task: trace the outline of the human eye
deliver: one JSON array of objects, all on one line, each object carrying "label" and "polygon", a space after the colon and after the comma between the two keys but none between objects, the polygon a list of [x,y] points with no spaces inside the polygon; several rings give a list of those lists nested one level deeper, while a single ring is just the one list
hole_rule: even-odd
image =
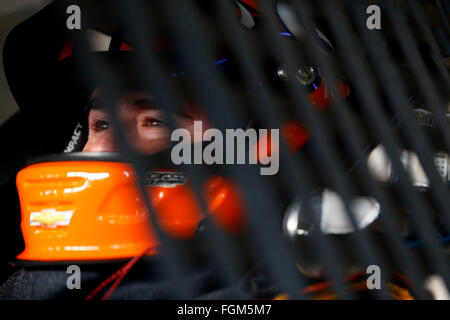
[{"label": "human eye", "polygon": [[144,119],[143,124],[144,127],[166,127],[166,123],[163,121],[152,117],[148,117]]},{"label": "human eye", "polygon": [[99,132],[107,130],[110,126],[110,122],[106,120],[98,119],[96,120],[95,120],[93,124],[93,129],[96,131],[94,132]]}]

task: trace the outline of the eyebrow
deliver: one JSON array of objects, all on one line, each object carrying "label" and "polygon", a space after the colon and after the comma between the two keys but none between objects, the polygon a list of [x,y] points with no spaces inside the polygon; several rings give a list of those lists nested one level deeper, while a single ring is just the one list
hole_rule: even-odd
[{"label": "eyebrow", "polygon": [[[150,110],[161,109],[152,98],[136,98],[131,101],[131,104],[128,100],[127,104],[133,107],[141,109],[148,109]],[[105,109],[105,107],[103,103],[101,97],[96,97],[92,98],[87,102],[86,107],[88,110],[92,109],[97,110],[101,109]]]},{"label": "eyebrow", "polygon": [[[164,109],[159,106],[153,98],[136,98],[126,104],[132,108],[144,110],[160,110],[164,111]],[[102,110],[106,109],[102,101],[102,97],[94,97],[88,101],[86,106],[87,110]],[[177,113],[178,115],[189,118],[193,117],[191,115],[184,107],[182,111]]]},{"label": "eyebrow", "polygon": [[130,104],[134,107],[136,107],[140,109],[145,109],[149,110],[162,109],[159,105],[157,105],[156,101],[150,98],[137,98],[133,100],[134,101]]},{"label": "eyebrow", "polygon": [[100,98],[98,97],[94,97],[89,100],[86,105],[86,110],[88,111],[93,109],[96,110],[103,109],[103,106],[101,105]]}]

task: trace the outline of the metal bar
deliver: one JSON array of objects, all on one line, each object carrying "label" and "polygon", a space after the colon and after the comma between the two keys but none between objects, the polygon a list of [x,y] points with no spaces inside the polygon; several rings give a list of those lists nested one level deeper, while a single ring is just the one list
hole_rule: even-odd
[{"label": "metal bar", "polygon": [[372,120],[367,122],[372,126],[375,133],[385,147],[390,157],[394,169],[399,175],[399,190],[401,195],[410,202],[413,208],[412,215],[416,227],[424,238],[428,237],[428,250],[434,250],[436,254],[438,244],[435,240],[434,236],[429,236],[435,233],[431,223],[427,214],[429,212],[422,197],[414,191],[401,163],[397,156],[399,148],[395,140],[392,139],[393,135],[389,123],[382,111],[381,103],[374,90],[374,85],[369,78],[359,76],[362,74],[369,74],[358,53],[359,46],[356,43],[355,36],[351,30],[347,21],[340,7],[330,3],[323,7],[327,15],[335,18],[330,20],[334,35],[338,42],[342,47],[346,48],[346,52],[342,56],[344,62],[348,69],[349,73],[354,80],[356,92],[361,98],[363,108],[370,120]]},{"label": "metal bar", "polygon": [[432,52],[434,60],[439,70],[441,76],[445,83],[447,91],[450,87],[450,79],[449,72],[444,63],[438,46],[431,31],[431,29],[425,17],[417,0],[405,0],[405,1],[410,9],[414,18],[423,34],[424,38],[429,46]]},{"label": "metal bar", "polygon": [[[231,174],[240,184],[244,193],[247,207],[250,215],[250,229],[254,235],[253,240],[260,257],[269,268],[270,275],[280,287],[284,291],[294,298],[300,297],[301,280],[295,267],[295,263],[279,230],[273,216],[273,212],[278,212],[277,204],[272,201],[267,189],[251,168],[245,170],[238,166],[230,167]],[[200,26],[201,17],[195,13],[189,2],[184,3],[175,9],[175,14],[171,15],[172,22],[175,26],[174,32],[184,35],[180,38],[179,48],[185,52],[187,60],[191,62],[190,66],[194,68],[188,71],[193,75],[195,83],[201,83],[203,79],[208,79],[204,86],[200,86],[195,88],[201,100],[205,102],[205,107],[212,118],[212,123],[222,129],[231,127],[241,123],[239,112],[233,108],[233,103],[220,80],[214,72],[205,65],[205,61],[212,61],[210,51],[205,40],[203,30]],[[197,44],[195,51],[192,46],[192,42]],[[265,199],[266,201],[263,206],[260,200]],[[218,112],[226,109],[228,112]],[[271,239],[266,235],[271,234]]]},{"label": "metal bar", "polygon": [[183,280],[185,275],[182,267],[184,258],[183,253],[172,244],[164,233],[158,226],[154,209],[146,191],[144,179],[146,171],[145,166],[140,158],[130,146],[131,144],[127,140],[123,126],[114,107],[116,99],[117,88],[114,83],[108,76],[108,71],[88,51],[85,37],[79,39],[80,50],[79,61],[79,65],[84,67],[83,74],[89,76],[90,79],[96,79],[103,85],[104,99],[106,103],[107,109],[111,116],[113,124],[117,129],[116,133],[116,137],[119,144],[119,148],[129,156],[130,162],[136,173],[138,186],[146,207],[149,213],[150,222],[152,223],[152,227],[161,243],[161,270],[166,273],[172,281],[171,285],[177,288],[171,287],[170,291],[173,297],[182,298],[194,297],[193,289],[186,286]]},{"label": "metal bar", "polygon": [[434,118],[438,127],[439,128],[447,146],[447,149],[450,150],[450,129],[446,115],[446,107],[443,102],[436,89],[434,88],[432,79],[421,57],[418,49],[414,41],[413,35],[406,21],[405,17],[394,1],[383,1],[383,3],[387,9],[388,15],[391,20],[394,31],[405,55],[419,84],[425,96],[428,105],[430,109],[436,116]]},{"label": "metal bar", "polygon": [[[232,44],[232,48],[239,61],[239,66],[249,78],[249,89],[257,90],[258,94],[254,98],[253,109],[267,127],[279,128],[283,122],[276,110],[273,94],[268,89],[262,90],[257,88],[251,87],[250,83],[256,84],[262,80],[266,80],[261,71],[255,65],[254,61],[260,61],[261,57],[251,44],[251,42],[246,40],[243,33],[243,27],[238,25],[230,4],[223,1],[216,1],[221,13],[221,23],[225,26],[224,30],[227,34],[228,41]],[[336,288],[340,296],[344,297],[351,295],[341,282],[344,277],[344,273],[338,262],[335,248],[329,239],[319,232],[311,234],[310,246],[314,248],[323,261],[326,275],[336,284]],[[285,160],[280,164],[288,169],[283,171],[283,182],[287,185],[290,190],[293,199],[297,194],[304,198],[311,188],[308,181],[305,166],[301,163],[295,163],[292,155],[283,144],[281,148],[280,157]],[[305,210],[310,220],[314,221],[315,218],[310,207],[309,202],[305,202]]]},{"label": "metal bar", "polygon": [[440,18],[445,28],[445,30],[447,33],[447,35],[450,35],[450,27],[444,12],[443,10],[441,1],[437,0],[434,0],[435,6],[436,7]]},{"label": "metal bar", "polygon": [[[345,177],[343,168],[337,152],[330,142],[328,130],[305,98],[304,93],[299,90],[295,90],[295,86],[291,85],[290,92],[294,101],[298,101],[297,116],[300,118],[304,116],[313,133],[312,138],[316,146],[319,153],[319,161],[323,164],[322,166],[329,177],[333,188],[338,191],[344,201],[349,220],[351,221],[355,230],[358,230],[355,220],[351,212],[350,202],[354,193],[350,184]],[[374,242],[369,239],[368,234],[366,230],[354,231],[354,247],[360,257],[369,265],[377,261],[381,268],[383,275],[385,262],[378,249],[374,246]],[[286,45],[273,36],[276,34],[276,28],[273,21],[269,20],[266,27],[267,38],[273,40],[268,44],[273,48],[277,48],[285,61],[288,61],[288,65],[295,65],[293,55],[286,46]],[[380,298],[388,298],[384,285],[381,290],[374,293]],[[266,0],[261,2],[263,12],[270,13],[270,8]]]},{"label": "metal bar", "polygon": [[[407,249],[407,247],[400,236],[398,230],[400,230],[398,220],[394,214],[394,209],[387,200],[385,195],[379,184],[374,181],[365,161],[360,164],[360,172],[368,179],[363,179],[364,185],[379,202],[383,212],[380,217],[381,223],[385,227],[390,240],[393,245],[393,255],[396,259],[398,263],[414,283],[424,283],[424,278],[422,274],[416,266],[417,262]],[[348,142],[353,154],[355,157],[364,153],[363,144],[358,129],[350,116],[350,107],[346,101],[342,98],[333,85],[329,87],[336,102],[331,109],[333,115],[341,126],[341,131]],[[337,83],[338,79],[332,65],[332,62],[327,55],[322,55],[320,50],[314,42],[309,32],[305,34],[306,47],[310,58],[317,57],[321,57],[321,68],[327,83]],[[305,21],[305,25],[312,26],[311,15],[311,11],[308,5],[305,1],[294,1],[295,6],[301,14],[302,21]],[[420,298],[426,296],[421,287],[417,288],[417,294]]]},{"label": "metal bar", "polygon": [[[442,180],[438,174],[432,156],[433,152],[430,148],[430,142],[425,135],[422,128],[418,124],[411,109],[405,108],[408,104],[404,87],[393,63],[385,47],[382,47],[383,42],[381,37],[375,32],[370,32],[359,24],[359,30],[364,43],[368,50],[369,54],[377,65],[379,65],[380,74],[383,80],[381,81],[384,90],[388,93],[388,97],[397,113],[404,122],[408,142],[412,145],[419,158],[430,181],[430,189],[434,197],[435,202],[438,204],[444,215],[444,226],[450,231],[450,199],[448,196],[448,191]],[[356,6],[353,8],[361,10],[361,4],[356,0]],[[355,16],[360,24],[363,22],[362,17]]]},{"label": "metal bar", "polygon": [[424,134],[423,130],[418,124],[411,109],[403,107],[408,105],[408,102],[404,87],[392,61],[384,47],[382,47],[383,42],[380,36],[375,32],[371,32],[360,24],[365,20],[357,14],[362,12],[363,5],[357,0],[354,8],[354,15],[357,19],[360,34],[370,56],[379,67],[380,72],[379,74],[383,79],[381,82],[385,91],[388,93],[388,98],[396,112],[404,122],[405,131],[407,135],[408,142],[412,145],[420,160],[430,182],[430,190],[434,197],[435,201],[440,207],[445,217],[444,222],[447,230],[450,230],[450,200],[448,196],[448,191],[438,174],[432,156],[433,152],[430,148],[431,143]]},{"label": "metal bar", "polygon": [[[348,217],[356,231],[349,235],[352,250],[365,265],[377,263],[381,267],[383,283],[388,277],[387,251],[415,284],[414,291],[418,298],[428,298],[423,286],[425,277],[422,266],[399,234],[400,228],[396,210],[381,186],[372,176],[364,160],[354,170],[366,178],[362,184],[381,205],[380,221],[392,246],[385,252],[368,229],[359,230],[352,212],[351,201],[358,193],[341,156],[331,139],[333,133],[309,102],[304,92],[290,82],[288,100],[295,106],[292,111],[281,108],[273,89],[258,87],[259,80],[266,80],[265,72],[253,61],[260,61],[264,54],[280,55],[289,66],[297,65],[293,61],[310,59],[319,64],[334,99],[330,113],[337,122],[338,135],[344,139],[353,159],[366,152],[360,130],[352,117],[349,104],[333,85],[338,79],[336,68],[342,63],[353,82],[367,125],[386,149],[398,178],[396,189],[404,203],[409,205],[414,226],[424,244],[424,251],[434,272],[438,272],[450,289],[449,265],[436,238],[437,231],[430,217],[433,212],[421,194],[415,190],[398,156],[402,142],[397,140],[383,110],[378,89],[383,89],[399,118],[404,121],[406,140],[417,153],[430,182],[430,192],[443,216],[446,229],[450,231],[450,201],[447,188],[437,173],[427,137],[415,120],[412,110],[408,110],[407,95],[396,66],[385,47],[382,32],[365,30],[365,1],[320,1],[316,3],[300,0],[292,1],[308,31],[314,32],[312,8],[322,8],[341,50],[336,62],[315,45],[311,34],[305,34],[305,51],[297,52],[281,40],[274,21],[268,18],[263,21],[261,32],[264,37],[264,52],[259,51],[240,29],[230,1],[215,0],[221,26],[227,44],[238,59],[238,65],[247,77],[246,88],[255,91],[248,108],[263,125],[269,128],[281,128],[286,119],[285,112],[293,112],[296,118],[305,120],[312,133],[310,142],[319,156],[317,160],[324,168],[318,175],[328,176],[331,187],[343,198]],[[136,55],[131,61],[137,78],[147,92],[155,95],[167,117],[170,130],[177,129],[172,113],[181,109],[180,98],[169,82],[161,60],[151,48],[146,34],[154,41],[157,32],[156,19],[165,18],[178,51],[182,52],[187,71],[192,77],[191,90],[205,108],[212,124],[223,131],[228,128],[242,127],[244,116],[226,85],[212,65],[214,42],[209,29],[211,21],[200,15],[197,5],[190,1],[173,2],[161,1],[161,10],[145,17],[142,0],[126,2],[118,0],[113,2],[120,23],[129,33]],[[296,256],[303,258],[303,252],[294,252],[294,247],[282,234],[280,216],[283,204],[271,194],[271,181],[259,175],[256,167],[249,165],[226,165],[224,170],[241,188],[248,215],[249,241],[252,246],[252,261],[260,264],[275,284],[292,299],[311,297],[301,290],[306,283],[296,268]],[[170,280],[170,294],[175,298],[193,299],[198,293],[184,281],[190,265],[190,254],[164,233],[159,226],[144,180],[148,164],[132,147],[114,105],[121,90],[105,66],[89,52],[82,31],[80,37],[81,50],[79,58],[80,72],[103,85],[103,97],[112,121],[120,150],[127,154],[137,176],[137,184],[147,209],[152,227],[161,243],[161,258],[158,265]],[[403,13],[395,2],[382,0],[394,33],[433,114],[446,146],[450,150],[450,133],[443,101],[449,93],[450,77],[417,0],[406,0],[438,66],[443,92],[437,90],[416,45],[416,39]],[[206,232],[204,246],[215,270],[223,284],[232,285],[239,281],[244,270],[236,244],[229,242],[219,229],[214,227]],[[345,271],[335,244],[320,231],[311,233],[309,247],[323,264],[325,275],[341,298],[356,298],[343,283]],[[307,164],[292,155],[285,141],[280,140],[281,180],[290,197],[306,197],[313,187]],[[204,215],[209,216],[202,186],[213,169],[184,164],[178,167],[189,175],[194,193]],[[390,299],[385,285],[373,293],[377,299]],[[267,0],[260,0],[260,7],[267,18],[273,13]],[[307,200],[304,204],[305,212],[311,221],[318,220]],[[372,63],[366,63],[357,51],[364,49]],[[369,75],[369,66],[374,69],[378,84]],[[439,2],[434,1],[440,14],[444,18]],[[249,298],[236,291],[237,298]],[[358,26],[354,32],[351,25],[352,20]],[[444,21],[448,33],[448,21]]]},{"label": "metal bar", "polygon": [[[169,118],[171,118],[174,111],[181,108],[177,102],[170,95],[176,93],[164,80],[165,76],[160,66],[160,62],[150,48],[147,40],[142,37],[134,37],[133,41],[136,46],[136,73],[141,77],[144,84],[150,84],[154,87],[163,108]],[[240,273],[239,268],[239,264],[235,256],[233,248],[220,237],[220,233],[214,232],[210,232],[212,242],[207,242],[205,246],[209,248],[209,256],[215,261],[215,265],[222,269],[226,284],[231,284],[236,282]],[[138,7],[132,7],[132,2],[128,5],[132,11],[124,15],[126,22],[123,24],[127,25],[131,35],[146,34],[152,34],[151,38],[155,40],[154,27],[149,19],[147,24]],[[202,186],[205,181],[205,177],[196,166],[183,165],[181,169],[189,174],[190,179],[196,198],[202,209],[203,214],[208,217],[206,205],[202,193]],[[170,130],[177,129],[172,118],[169,123]],[[221,255],[212,254],[219,251]]]}]

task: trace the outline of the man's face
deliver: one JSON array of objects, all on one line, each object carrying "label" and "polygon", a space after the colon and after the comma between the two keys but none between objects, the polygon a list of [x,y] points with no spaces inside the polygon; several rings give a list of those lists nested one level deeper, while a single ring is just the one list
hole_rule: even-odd
[{"label": "man's face", "polygon": [[[156,103],[150,95],[138,92],[131,92],[122,96],[118,101],[116,105],[117,114],[121,122],[126,135],[127,140],[136,151],[146,154],[154,154],[167,148],[170,141],[170,131],[167,125],[167,118],[164,112]],[[101,93],[97,89],[92,95],[88,103],[89,113],[88,117],[89,131],[88,140],[82,152],[115,152],[119,151],[119,147],[115,137],[114,128],[108,108],[100,104]],[[173,119],[177,127],[186,129],[191,133],[191,137],[195,137],[194,132],[194,120],[202,120],[204,125],[203,130],[208,127],[205,116],[201,113],[197,107],[192,104],[184,103],[185,112],[183,116],[174,114]],[[201,133],[196,134],[201,137]]]}]

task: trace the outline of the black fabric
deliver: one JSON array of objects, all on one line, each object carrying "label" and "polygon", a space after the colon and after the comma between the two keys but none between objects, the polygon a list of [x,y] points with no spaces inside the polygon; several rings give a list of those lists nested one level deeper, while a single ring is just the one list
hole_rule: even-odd
[{"label": "black fabric", "polygon": [[[67,265],[57,267],[25,268],[20,268],[15,271],[0,288],[0,299],[9,300],[25,300],[36,299],[40,300],[55,299],[83,299],[122,265],[119,264],[112,264],[108,265],[80,265],[81,275],[81,288],[69,290],[65,284],[70,274],[66,273]],[[220,276],[208,267],[192,269],[183,280],[183,284],[193,290],[195,299],[249,299],[272,298],[278,293],[278,289],[269,282],[260,272],[250,272],[243,276],[241,280],[231,285],[222,285]],[[152,300],[181,298],[172,292],[179,292],[180,284],[169,280],[162,272],[154,258],[147,258],[138,262],[127,275],[110,298],[124,300],[131,299],[135,300],[140,299]],[[93,299],[100,299],[108,289],[110,284]]]},{"label": "black fabric", "polygon": [[24,247],[23,239],[20,228],[20,204],[15,181],[17,173],[25,166],[29,158],[45,154],[62,152],[70,138],[75,122],[69,119],[62,119],[55,115],[22,111],[19,111],[0,127],[0,150],[2,150],[2,157],[0,157],[0,196],[1,206],[0,259],[0,284],[11,272],[8,261],[22,251]]}]

